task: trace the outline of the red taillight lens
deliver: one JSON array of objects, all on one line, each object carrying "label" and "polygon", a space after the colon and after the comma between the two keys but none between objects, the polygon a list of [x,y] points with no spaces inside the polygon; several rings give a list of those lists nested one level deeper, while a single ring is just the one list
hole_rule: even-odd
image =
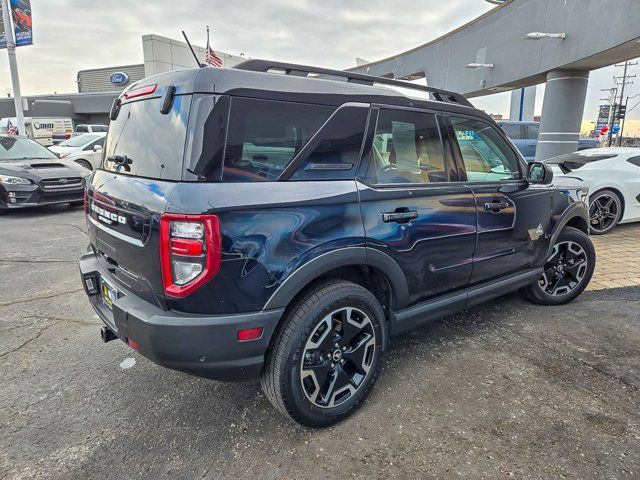
[{"label": "red taillight lens", "polygon": [[203,254],[204,250],[203,244],[201,240],[195,240],[175,238],[171,238],[171,246],[170,250],[172,254],[178,255],[191,256],[199,256]]},{"label": "red taillight lens", "polygon": [[142,96],[149,95],[155,92],[157,88],[157,84],[152,84],[154,85],[150,85],[130,90],[124,93],[124,97],[126,100]]},{"label": "red taillight lens", "polygon": [[85,186],[83,193],[83,206],[85,215],[89,214],[88,213],[88,188]]},{"label": "red taillight lens", "polygon": [[257,327],[253,328],[238,330],[237,335],[237,341],[245,341],[256,340],[261,338],[263,331],[263,327]]},{"label": "red taillight lens", "polygon": [[208,281],[218,272],[221,262],[221,239],[218,216],[212,215],[198,215],[162,214],[160,221],[160,244],[161,264],[164,290],[166,295],[180,298],[190,294]]},{"label": "red taillight lens", "polygon": [[128,344],[131,348],[135,350],[139,350],[139,345],[133,340],[129,338],[128,340]]}]

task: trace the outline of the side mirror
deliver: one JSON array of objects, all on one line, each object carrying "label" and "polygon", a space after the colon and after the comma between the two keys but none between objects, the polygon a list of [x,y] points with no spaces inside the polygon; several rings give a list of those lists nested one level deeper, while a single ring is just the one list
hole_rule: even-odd
[{"label": "side mirror", "polygon": [[95,152],[101,151],[103,147],[100,145],[95,145],[94,144],[93,149]]},{"label": "side mirror", "polygon": [[549,166],[544,163],[538,162],[532,162],[528,164],[527,175],[527,179],[529,183],[534,184],[550,184],[553,179],[553,172]]}]

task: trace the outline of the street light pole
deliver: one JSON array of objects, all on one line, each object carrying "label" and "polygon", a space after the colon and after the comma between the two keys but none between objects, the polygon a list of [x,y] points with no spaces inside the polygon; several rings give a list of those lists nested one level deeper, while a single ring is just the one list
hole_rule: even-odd
[{"label": "street light pole", "polygon": [[12,85],[18,133],[21,135],[26,135],[26,133],[20,88],[15,48],[16,47],[8,0],[1,0],[1,4],[7,49]]}]

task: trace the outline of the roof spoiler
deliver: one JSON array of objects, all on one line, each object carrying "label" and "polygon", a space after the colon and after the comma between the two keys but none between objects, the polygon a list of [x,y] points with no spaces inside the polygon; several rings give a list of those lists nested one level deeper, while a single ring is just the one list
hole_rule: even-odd
[{"label": "roof spoiler", "polygon": [[243,70],[268,73],[273,70],[287,75],[296,76],[308,77],[312,75],[320,76],[325,75],[344,78],[350,83],[368,85],[372,86],[375,84],[395,86],[429,93],[436,101],[451,103],[472,107],[473,105],[461,94],[428,86],[415,84],[405,81],[338,70],[274,61],[256,59],[252,59],[241,63],[232,68]]}]

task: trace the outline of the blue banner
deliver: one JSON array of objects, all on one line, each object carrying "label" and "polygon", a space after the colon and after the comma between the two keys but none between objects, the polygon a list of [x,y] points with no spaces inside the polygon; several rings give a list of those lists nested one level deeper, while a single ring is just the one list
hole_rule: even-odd
[{"label": "blue banner", "polygon": [[[14,33],[16,46],[30,45],[33,43],[32,28],[32,18],[30,0],[10,0],[11,17],[14,25]],[[7,48],[7,42],[5,37],[3,17],[0,14],[0,49]]]}]

